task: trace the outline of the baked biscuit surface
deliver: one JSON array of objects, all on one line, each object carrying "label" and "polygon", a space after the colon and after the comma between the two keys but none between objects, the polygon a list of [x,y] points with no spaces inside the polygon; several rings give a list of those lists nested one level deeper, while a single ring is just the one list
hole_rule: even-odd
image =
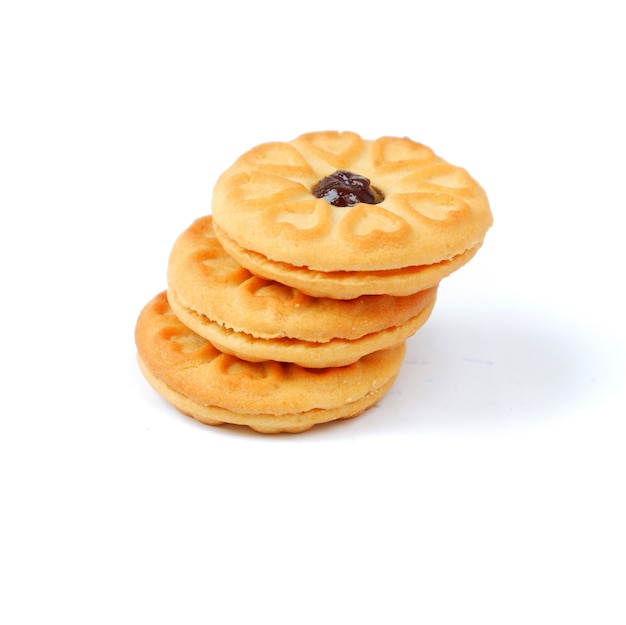
[{"label": "baked biscuit surface", "polygon": [[211,215],[196,219],[177,239],[172,248],[168,264],[168,284],[180,304],[230,329],[266,339],[281,338],[292,338],[321,343],[337,338],[352,340],[404,323],[422,311],[432,293],[416,293],[409,297],[367,296],[350,300],[339,300],[313,297],[281,283],[256,276],[241,266],[222,248],[213,230]]},{"label": "baked biscuit surface", "polygon": [[367,353],[390,347],[409,337],[427,320],[435,301],[436,287],[404,297],[382,295],[343,300],[312,297],[283,284],[251,274],[226,253],[213,232],[211,215],[198,219],[178,237],[172,248],[168,265],[168,301],[174,312],[186,325],[224,351],[252,361],[273,360],[292,362],[307,367],[342,366],[354,362]]},{"label": "baked biscuit surface", "polygon": [[144,307],[138,318],[135,333],[139,364],[146,378],[157,391],[183,412],[209,424],[229,423],[247,425],[262,432],[302,431],[320,423],[357,416],[383,396],[393,383],[401,366],[406,344],[369,354],[350,366],[321,369],[307,369],[293,364],[271,361],[249,362],[222,352],[183,324],[173,312],[164,293],[160,293]]},{"label": "baked biscuit surface", "polygon": [[[268,261],[320,272],[364,271],[377,272],[444,263],[474,251],[480,246],[493,220],[485,191],[465,170],[448,163],[427,147],[407,138],[387,137],[367,141],[355,133],[329,131],[303,134],[291,142],[262,144],[242,155],[218,180],[214,188],[212,210],[218,236],[229,252],[241,249]],[[383,197],[377,204],[361,203],[348,206],[336,206],[312,193],[316,185],[339,170],[346,170],[369,180]]]}]

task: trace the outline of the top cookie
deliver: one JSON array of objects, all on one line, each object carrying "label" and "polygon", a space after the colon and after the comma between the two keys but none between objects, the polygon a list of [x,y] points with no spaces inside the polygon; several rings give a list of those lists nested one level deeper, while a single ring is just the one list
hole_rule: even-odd
[{"label": "top cookie", "polygon": [[[328,131],[304,134],[292,141],[262,144],[244,154],[219,177],[213,192],[212,211],[218,237],[232,247],[259,255],[270,263],[280,263],[316,272],[377,272],[442,264],[464,255],[469,259],[480,245],[493,220],[485,192],[465,170],[445,162],[429,148],[408,138],[384,137],[374,140],[365,140],[355,133]],[[324,192],[324,180],[340,170],[369,179],[373,192],[370,197],[337,198],[341,193],[333,190]]]}]

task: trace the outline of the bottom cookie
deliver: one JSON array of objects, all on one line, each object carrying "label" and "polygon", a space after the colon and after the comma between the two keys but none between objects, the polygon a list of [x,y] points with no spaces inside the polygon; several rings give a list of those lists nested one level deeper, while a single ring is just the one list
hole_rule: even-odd
[{"label": "bottom cookie", "polygon": [[405,353],[405,343],[369,354],[348,366],[319,369],[304,368],[291,363],[269,361],[253,363],[222,352],[184,325],[173,312],[164,293],[160,293],[144,307],[138,318],[135,333],[139,365],[144,375],[153,388],[180,411],[206,424],[215,425],[226,423],[245,425],[261,433],[302,432],[318,424],[357,416],[377,402],[391,387],[400,369]]},{"label": "bottom cookie", "polygon": [[144,376],[155,391],[182,413],[206,425],[219,426],[226,424],[247,426],[256,431],[265,434],[288,433],[300,433],[311,429],[316,425],[357,417],[383,397],[394,383],[396,376],[380,387],[358,400],[336,408],[314,409],[299,413],[275,415],[269,414],[241,414],[216,406],[204,405],[196,402],[176,391],[154,376],[148,367],[138,357],[138,362]]}]

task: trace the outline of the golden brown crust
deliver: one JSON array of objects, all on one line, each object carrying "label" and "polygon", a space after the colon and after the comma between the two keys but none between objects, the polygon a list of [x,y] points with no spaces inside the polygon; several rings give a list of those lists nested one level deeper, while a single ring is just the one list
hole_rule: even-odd
[{"label": "golden brown crust", "polygon": [[[407,138],[383,137],[373,141],[363,139],[354,133],[329,131],[304,134],[290,142],[263,144],[242,155],[218,180],[213,193],[212,211],[218,237],[222,231],[240,248],[251,251],[270,261],[324,273],[346,271],[378,272],[433,265],[452,260],[478,248],[493,220],[485,192],[465,170],[447,163],[428,148]],[[313,196],[311,190],[317,182],[340,168],[368,177],[385,196],[383,203],[339,208]]]},{"label": "golden brown crust", "polygon": [[207,317],[183,306],[174,291],[168,290],[167,295],[170,306],[178,318],[189,328],[210,342],[221,351],[252,362],[271,360],[294,363],[302,367],[315,368],[338,367],[349,365],[372,352],[393,347],[409,338],[427,321],[431,314],[436,300],[436,288],[424,292],[424,306],[419,313],[399,326],[394,326],[354,339],[337,338],[322,342],[305,341],[291,338],[283,338],[271,339],[257,338],[247,333],[234,331],[213,321]]},{"label": "golden brown crust", "polygon": [[135,337],[140,363],[150,371],[150,376],[195,404],[220,408],[238,415],[241,420],[247,419],[244,415],[300,415],[307,412],[337,409],[344,415],[342,407],[368,397],[378,397],[378,391],[398,374],[405,351],[405,344],[370,354],[349,366],[323,369],[309,369],[290,364],[271,361],[252,363],[224,353],[186,327],[171,310],[165,293],[160,293],[143,308],[136,324]]},{"label": "golden brown crust", "polygon": [[436,295],[436,287],[403,297],[383,295],[364,296],[348,300],[312,297],[283,284],[256,276],[244,269],[222,248],[213,231],[211,215],[198,219],[178,237],[171,251],[168,267],[168,299],[176,315],[189,327],[225,352],[237,355],[247,360],[276,360],[296,363],[308,367],[343,366],[357,360],[367,353],[390,347],[412,335],[429,317]]},{"label": "golden brown crust", "polygon": [[149,384],[165,399],[181,412],[207,425],[218,426],[226,424],[246,426],[262,434],[297,433],[306,431],[317,425],[339,420],[351,419],[358,416],[371,407],[387,393],[395,381],[396,375],[374,391],[359,399],[339,407],[324,409],[314,409],[300,413],[275,415],[271,414],[240,414],[215,406],[207,406],[196,402],[176,391],[157,378],[139,357],[139,366]]},{"label": "golden brown crust", "polygon": [[215,223],[214,229],[222,245],[228,254],[240,264],[254,271],[256,275],[288,285],[317,298],[332,298],[347,299],[356,298],[366,295],[378,295],[385,294],[397,297],[404,297],[437,287],[441,280],[460,268],[471,260],[481,246],[480,244],[451,259],[430,265],[378,271],[346,271],[324,272],[273,261],[255,252],[241,247],[224,233]]}]

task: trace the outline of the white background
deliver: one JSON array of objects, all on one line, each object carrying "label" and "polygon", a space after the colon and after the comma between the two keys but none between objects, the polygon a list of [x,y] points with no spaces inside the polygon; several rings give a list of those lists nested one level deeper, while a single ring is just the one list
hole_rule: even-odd
[{"label": "white background", "polygon": [[[0,425],[0,622],[7,623],[424,623],[626,623],[624,315],[625,41],[619,2],[340,2],[43,2],[7,1],[0,10],[0,214],[2,402]],[[291,139],[303,132],[326,129],[354,130],[364,136],[407,135],[469,170],[488,191],[496,221],[476,259],[443,283],[432,319],[409,343],[407,359],[393,391],[363,417],[293,436],[263,437],[241,429],[205,427],[171,409],[146,385],[135,364],[134,323],[141,306],[165,287],[166,260],[175,236],[209,209],[214,180],[240,153],[263,141]]]}]

